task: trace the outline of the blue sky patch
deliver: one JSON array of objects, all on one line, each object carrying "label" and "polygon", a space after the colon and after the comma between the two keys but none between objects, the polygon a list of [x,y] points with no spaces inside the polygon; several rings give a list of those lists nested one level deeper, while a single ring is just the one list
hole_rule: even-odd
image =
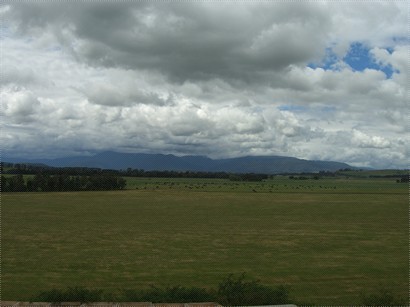
[{"label": "blue sky patch", "polygon": [[[392,67],[389,65],[387,66],[379,65],[371,55],[370,50],[364,43],[356,42],[351,44],[349,50],[342,60],[347,64],[355,71],[362,71],[366,69],[372,69],[379,70],[385,73],[387,78],[391,78],[393,71]],[[319,67],[328,70],[337,70],[334,66],[339,60],[337,56],[330,47],[325,50],[325,57],[320,64],[310,63],[307,66],[314,69]],[[391,54],[394,50],[391,48],[385,48]]]},{"label": "blue sky patch", "polygon": [[358,71],[362,71],[366,69],[366,68],[371,69],[379,70],[384,72],[389,79],[392,76],[393,70],[391,66],[382,66],[377,64],[373,57],[369,53],[370,49],[363,44],[359,42],[354,42],[356,43],[351,44],[349,51],[343,59],[343,61],[349,65],[353,70]]},{"label": "blue sky patch", "polygon": [[391,54],[394,52],[394,48],[390,47],[388,47],[387,46],[386,51],[388,51],[390,55]]},{"label": "blue sky patch", "polygon": [[333,66],[338,62],[338,58],[337,56],[333,51],[331,47],[329,47],[325,49],[325,56],[321,63],[309,63],[307,66],[314,69],[319,67],[324,69],[327,70],[338,70]]},{"label": "blue sky patch", "polygon": [[332,106],[325,106],[321,108],[320,111],[324,113],[332,113],[336,111],[336,107]]},{"label": "blue sky patch", "polygon": [[303,112],[307,111],[308,108],[306,106],[294,105],[282,105],[277,108],[281,111],[299,112]]}]

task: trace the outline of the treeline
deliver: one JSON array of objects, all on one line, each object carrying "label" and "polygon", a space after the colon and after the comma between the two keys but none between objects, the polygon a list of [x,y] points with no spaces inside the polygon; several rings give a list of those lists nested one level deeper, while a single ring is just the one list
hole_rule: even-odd
[{"label": "treeline", "polygon": [[32,178],[25,180],[22,174],[9,177],[1,176],[1,192],[35,192],[40,191],[44,192],[55,191],[90,191],[113,190],[121,190],[125,188],[126,184],[126,180],[118,176],[109,174],[104,174],[88,176],[70,176],[66,174],[53,175],[38,173]]},{"label": "treeline", "polygon": [[321,171],[317,172],[309,172],[291,173],[287,172],[285,173],[281,173],[282,176],[288,176],[289,179],[301,180],[312,179],[320,179],[324,177],[336,177],[340,175],[340,171]]},{"label": "treeline", "polygon": [[401,176],[400,177],[400,178],[396,180],[396,182],[401,183],[409,183],[410,181],[410,175],[403,175]]},{"label": "treeline", "polygon": [[311,177],[303,176],[292,176],[294,175],[287,177],[292,180],[311,180],[309,179],[319,180],[320,178],[320,176],[319,175],[315,175]]},{"label": "treeline", "polygon": [[261,174],[247,173],[245,174],[232,174],[228,176],[229,180],[234,181],[261,181],[273,176],[270,176],[265,174]]},{"label": "treeline", "polygon": [[97,168],[81,167],[51,167],[46,165],[28,164],[18,163],[12,164],[14,163],[0,162],[0,169],[2,174],[16,174],[35,175],[39,173],[46,175],[59,175],[82,176],[88,176],[106,174],[120,175],[121,171],[115,170]]},{"label": "treeline", "polygon": [[214,172],[192,171],[178,171],[158,170],[148,171],[141,169],[135,169],[127,168],[129,169],[117,171],[124,176],[133,177],[159,178],[197,178],[220,179],[229,179],[230,174],[225,172]]},{"label": "treeline", "polygon": [[51,167],[42,165],[28,164],[16,164],[1,162],[1,170],[2,174],[16,174],[34,175],[40,173],[46,175],[90,176],[101,175],[114,175],[124,177],[164,178],[197,178],[220,179],[229,179],[235,181],[261,181],[270,177],[273,175],[248,173],[244,174],[233,174],[226,172],[215,172],[193,171],[176,171],[158,170],[148,171],[141,169],[134,169],[130,168],[123,170],[102,169],[98,168],[78,167]]}]

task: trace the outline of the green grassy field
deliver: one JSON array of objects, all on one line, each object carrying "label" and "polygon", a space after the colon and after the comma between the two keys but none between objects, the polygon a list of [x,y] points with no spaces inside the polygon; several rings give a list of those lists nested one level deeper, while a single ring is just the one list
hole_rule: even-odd
[{"label": "green grassy field", "polygon": [[408,258],[408,186],[389,180],[330,179],[299,181],[282,177],[259,183],[248,183],[209,179],[129,179],[127,191],[47,193],[2,193],[2,300],[26,300],[40,291],[71,286],[81,286],[111,290],[122,288],[143,288],[151,284],[215,287],[219,281],[230,273],[247,272],[249,276],[269,285],[285,284],[291,286],[291,294],[300,301],[321,305],[346,305],[357,304],[361,292],[371,292],[380,287],[387,287],[396,295],[407,298],[409,265]]},{"label": "green grassy field", "polygon": [[134,190],[132,189],[151,191],[191,191],[214,192],[234,192],[239,193],[243,192],[282,193],[294,193],[347,194],[384,194],[407,193],[407,185],[404,183],[396,183],[396,178],[346,178],[342,177],[334,178],[326,178],[318,180],[311,179],[307,180],[291,180],[286,176],[278,176],[273,179],[265,180],[261,182],[238,182],[221,179],[207,179],[197,178],[193,179],[181,178],[136,178],[125,177],[127,181],[126,189]]},{"label": "green grassy field", "polygon": [[364,178],[379,176],[401,176],[408,175],[410,171],[406,170],[399,170],[385,169],[383,170],[357,170],[339,171],[338,174],[341,175],[353,177]]}]

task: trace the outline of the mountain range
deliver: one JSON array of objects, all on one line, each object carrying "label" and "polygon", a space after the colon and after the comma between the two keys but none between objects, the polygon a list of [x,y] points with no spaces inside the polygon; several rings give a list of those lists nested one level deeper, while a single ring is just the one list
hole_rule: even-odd
[{"label": "mountain range", "polygon": [[305,160],[292,157],[280,156],[248,156],[235,158],[219,159],[213,159],[203,156],[181,156],[158,154],[132,153],[122,153],[110,151],[106,151],[92,156],[82,156],[51,159],[30,159],[6,157],[2,158],[3,162],[18,163],[43,164],[54,167],[86,167],[108,169],[125,169],[130,168],[135,169],[154,170],[193,171],[216,172],[249,173],[263,173],[267,174],[290,173],[333,171],[346,168],[355,168],[345,163],[330,161],[325,161]]}]

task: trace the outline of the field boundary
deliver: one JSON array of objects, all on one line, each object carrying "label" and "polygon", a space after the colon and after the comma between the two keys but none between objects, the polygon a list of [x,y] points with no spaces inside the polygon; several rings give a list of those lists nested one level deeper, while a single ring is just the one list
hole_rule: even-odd
[{"label": "field boundary", "polygon": [[[106,307],[110,306],[115,307],[129,306],[136,307],[193,307],[222,307],[217,303],[212,302],[196,303],[162,303],[140,302],[102,302],[85,303],[77,302],[61,302],[57,303],[43,302],[30,302],[8,301],[1,302],[1,307],[15,307],[19,306],[34,307],[43,307],[47,306],[62,307],[89,307],[93,306]],[[296,305],[285,305],[290,307]]]},{"label": "field boundary", "polygon": [[[41,307],[45,306],[54,307],[115,307],[124,307],[128,306],[133,307],[224,307],[217,303],[212,302],[196,303],[163,303],[141,302],[123,302],[119,303],[113,302],[95,302],[91,303],[71,302],[52,303],[46,302],[30,302],[8,301],[1,302],[1,307],[16,307],[20,306],[33,307]],[[297,307],[297,305],[291,304],[285,304],[283,305],[275,305],[253,306],[254,307]]]}]

